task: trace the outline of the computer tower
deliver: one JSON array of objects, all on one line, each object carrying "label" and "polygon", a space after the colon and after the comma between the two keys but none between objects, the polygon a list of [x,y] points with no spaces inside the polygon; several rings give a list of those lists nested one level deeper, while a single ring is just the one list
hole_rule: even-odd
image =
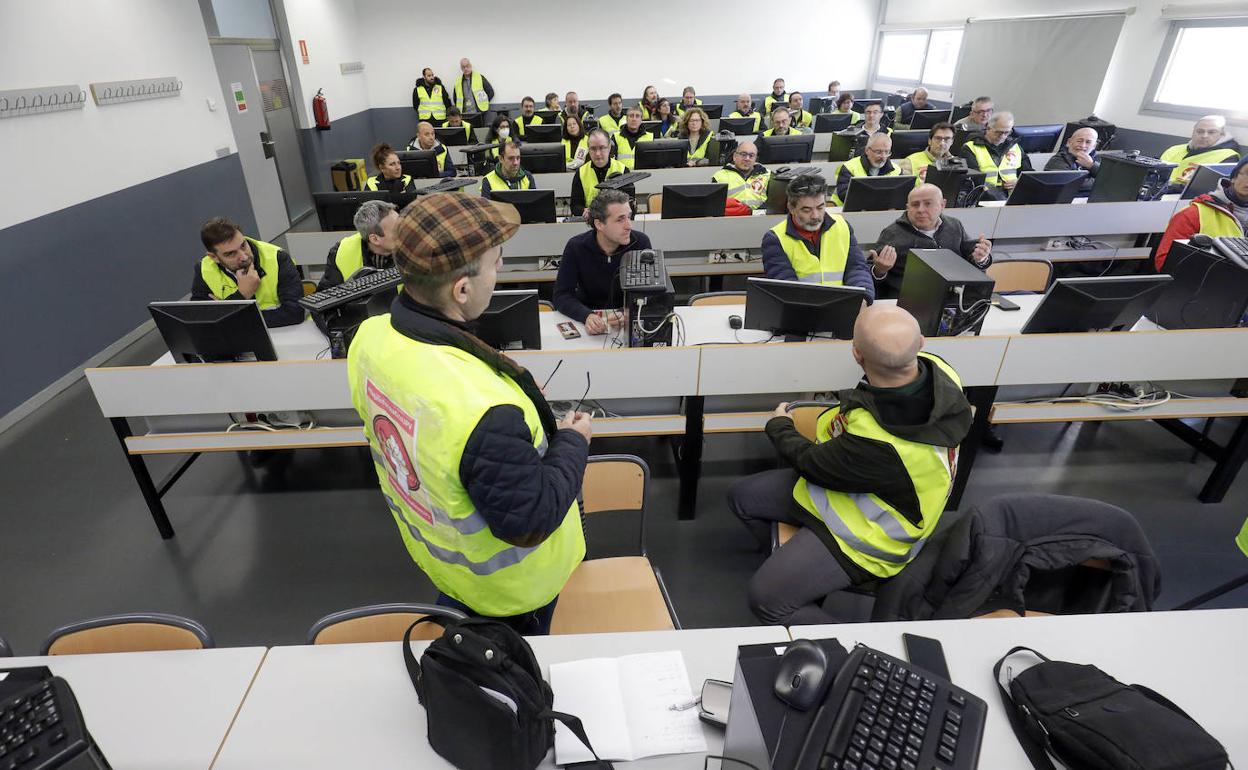
[{"label": "computer tower", "polygon": [[624,289],[625,313],[629,347],[658,347],[671,346],[673,342],[673,322],[671,318],[674,308],[674,288],[669,276],[665,276],[666,289],[662,291]]},{"label": "computer tower", "polygon": [[1097,156],[1100,166],[1088,198],[1088,203],[1107,202],[1120,202],[1140,200],[1152,200],[1158,198],[1165,187],[1175,164],[1137,154],[1102,153]]},{"label": "computer tower", "polygon": [[898,306],[912,313],[925,336],[955,336],[966,333],[978,334],[991,303],[991,296],[995,282],[982,271],[953,251],[946,249],[913,249],[907,256]]},{"label": "computer tower", "polygon": [[1174,278],[1161,293],[1145,316],[1159,326],[1168,329],[1227,328],[1238,326],[1248,309],[1248,271],[1212,251],[1198,248],[1189,243],[1175,241],[1169,251],[1163,270]]}]

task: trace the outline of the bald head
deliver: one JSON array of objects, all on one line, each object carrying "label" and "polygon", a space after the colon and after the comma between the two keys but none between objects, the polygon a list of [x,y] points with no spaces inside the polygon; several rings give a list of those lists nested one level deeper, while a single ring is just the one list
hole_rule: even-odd
[{"label": "bald head", "polygon": [[894,305],[876,304],[862,310],[855,323],[853,343],[854,357],[863,368],[870,383],[878,387],[895,387],[912,381],[917,374],[917,355],[923,345],[923,338],[916,320],[909,312]]}]

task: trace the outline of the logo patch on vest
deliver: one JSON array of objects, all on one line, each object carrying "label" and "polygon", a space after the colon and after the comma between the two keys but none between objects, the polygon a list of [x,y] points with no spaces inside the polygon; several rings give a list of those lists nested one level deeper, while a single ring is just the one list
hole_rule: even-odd
[{"label": "logo patch on vest", "polygon": [[1010,167],[1015,167],[1021,165],[1021,150],[1020,146],[1016,144],[1008,150],[1003,159],[1003,166]]},{"label": "logo patch on vest", "polygon": [[408,447],[414,446],[416,425],[414,418],[396,405],[369,380],[366,384],[366,391],[369,402],[382,412],[373,417],[371,424],[373,434],[378,444],[377,448],[382,456],[391,488],[401,497],[408,507],[428,523],[433,524],[434,517],[428,507],[416,499],[413,493],[420,491],[421,484]]},{"label": "logo patch on vest", "polygon": [[834,417],[829,427],[831,438],[838,438],[845,432],[847,425],[847,417],[842,413]]},{"label": "logo patch on vest", "polygon": [[759,175],[748,180],[748,184],[755,193],[763,194],[766,186],[766,177],[763,175]]}]

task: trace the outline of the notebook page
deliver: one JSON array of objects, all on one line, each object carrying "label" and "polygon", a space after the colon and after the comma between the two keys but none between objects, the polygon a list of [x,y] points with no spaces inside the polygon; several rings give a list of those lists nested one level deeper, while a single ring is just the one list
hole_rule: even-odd
[{"label": "notebook page", "polygon": [[676,711],[670,708],[676,704],[687,704],[694,700],[682,654],[678,651],[629,655],[619,658],[619,679],[633,752],[636,758],[667,754],[706,752],[707,748],[697,707]]},{"label": "notebook page", "polygon": [[[550,682],[554,696],[553,709],[578,716],[600,758],[615,760],[635,760],[627,726],[626,711],[620,688],[620,677],[616,658],[595,658],[550,665]],[[561,723],[556,722],[555,743],[555,762],[560,765],[593,760],[593,756],[577,737]]]}]

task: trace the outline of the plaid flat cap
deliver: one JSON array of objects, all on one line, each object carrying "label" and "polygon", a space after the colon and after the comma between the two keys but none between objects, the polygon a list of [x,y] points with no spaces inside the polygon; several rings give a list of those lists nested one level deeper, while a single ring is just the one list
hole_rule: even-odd
[{"label": "plaid flat cap", "polygon": [[514,206],[459,192],[448,192],[421,196],[402,211],[396,228],[397,248],[394,261],[402,274],[427,276],[445,274],[466,265],[488,250],[512,237],[520,225],[520,217]]}]

